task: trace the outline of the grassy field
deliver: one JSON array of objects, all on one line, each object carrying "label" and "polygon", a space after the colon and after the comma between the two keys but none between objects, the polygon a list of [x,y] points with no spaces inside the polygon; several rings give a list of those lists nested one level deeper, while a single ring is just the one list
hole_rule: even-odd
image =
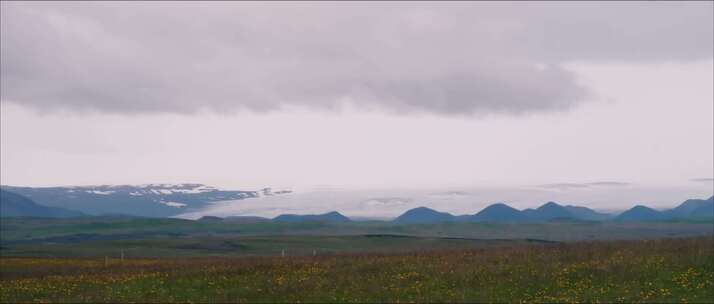
[{"label": "grassy field", "polygon": [[74,219],[5,218],[0,223],[0,256],[57,257],[91,257],[118,256],[122,250],[129,257],[179,257],[279,255],[284,248],[292,254],[311,254],[313,250],[333,254],[363,252],[374,252],[417,251],[431,248],[438,249],[457,249],[480,248],[512,242],[521,243],[536,240],[548,242],[566,242],[600,240],[627,240],[709,236],[714,235],[714,222],[651,222],[629,223],[601,222],[562,222],[519,224],[463,223],[413,224],[409,225],[380,222],[325,223],[317,222],[293,223],[267,222],[259,223],[239,223],[228,221],[196,221],[172,219],[89,217]]},{"label": "grassy field", "polygon": [[487,248],[387,254],[345,254],[310,256],[266,257],[160,258],[142,259],[110,259],[106,265],[104,258],[42,258],[0,257],[0,302],[309,302],[615,302],[711,302],[714,297],[714,238],[703,237],[656,240],[575,242],[571,243],[514,243]]},{"label": "grassy field", "polygon": [[199,257],[252,256],[281,256],[284,252],[289,256],[318,254],[373,253],[392,253],[410,251],[485,248],[510,245],[548,243],[540,240],[524,240],[444,238],[378,234],[376,235],[349,235],[327,236],[293,235],[247,236],[165,237],[117,240],[91,241],[60,243],[31,243],[14,245],[1,251],[3,257],[102,257],[119,258],[123,252],[126,257]]}]

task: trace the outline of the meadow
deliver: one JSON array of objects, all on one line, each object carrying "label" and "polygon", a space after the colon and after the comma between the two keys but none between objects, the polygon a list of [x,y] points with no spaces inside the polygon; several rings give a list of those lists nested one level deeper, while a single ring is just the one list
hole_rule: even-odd
[{"label": "meadow", "polygon": [[278,256],[284,248],[294,255],[308,255],[315,251],[331,254],[366,253],[391,253],[432,249],[469,249],[520,244],[606,240],[628,240],[711,236],[714,232],[714,221],[694,221],[634,222],[628,223],[573,221],[513,224],[501,223],[466,223],[400,224],[379,221],[342,223],[316,222],[286,223],[276,222],[244,223],[229,221],[198,221],[158,218],[89,217],[72,219],[4,218],[0,223],[0,257],[118,257],[122,251],[130,258],[158,257],[255,256]]},{"label": "meadow", "polygon": [[623,302],[711,302],[714,297],[714,240],[711,236],[656,240],[582,241],[566,243],[510,243],[484,248],[454,249],[389,253],[352,253],[288,256],[152,258],[66,258],[0,257],[0,303],[36,302],[306,302]]}]

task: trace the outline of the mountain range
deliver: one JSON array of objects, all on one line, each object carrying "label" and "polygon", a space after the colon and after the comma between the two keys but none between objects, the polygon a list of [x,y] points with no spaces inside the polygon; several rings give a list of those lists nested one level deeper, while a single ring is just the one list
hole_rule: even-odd
[{"label": "mountain range", "polygon": [[[569,205],[563,206],[554,202],[548,202],[535,209],[518,210],[503,203],[498,203],[488,206],[476,214],[470,215],[454,215],[425,207],[419,207],[408,210],[391,221],[395,223],[406,224],[422,224],[444,222],[482,222],[505,223],[532,223],[564,220],[577,221],[601,221],[610,220],[623,222],[632,221],[654,221],[684,219],[714,219],[714,197],[706,200],[697,199],[689,200],[670,210],[658,211],[644,206],[638,205],[618,215],[601,213],[586,207]],[[310,221],[325,222],[347,222],[351,220],[336,211],[315,215],[304,215],[286,214],[280,215],[272,219],[273,221],[286,222],[306,222]],[[266,221],[269,219],[260,218]]]},{"label": "mountain range", "polygon": [[449,213],[440,212],[426,207],[418,207],[407,211],[392,221],[399,223],[423,223],[436,222],[453,221],[455,218],[455,216]]},{"label": "mountain range", "polygon": [[668,210],[660,211],[641,205],[638,205],[622,213],[615,218],[616,221],[631,221],[654,220],[688,219],[707,219],[714,218],[714,196],[706,200],[700,199],[693,199],[687,200],[676,207]]},{"label": "mountain range", "polygon": [[[0,191],[0,216],[70,217],[102,215],[117,215],[155,217],[163,217],[172,216],[192,210],[199,210],[213,202],[227,200],[236,200],[289,193],[289,191],[272,191],[268,187],[259,191],[227,191],[200,184],[153,184],[136,186],[98,186],[37,188],[1,186]],[[714,197],[707,199],[689,199],[672,209],[660,211],[639,204],[619,214],[611,214],[601,213],[586,207],[569,205],[563,206],[554,202],[548,202],[537,208],[518,210],[504,203],[495,203],[474,214],[454,215],[425,207],[420,207],[408,210],[393,220],[393,222],[409,224],[447,222],[494,222],[515,223],[542,222],[563,220],[600,221],[610,220],[623,222],[630,221],[645,221],[714,219]],[[325,222],[349,222],[349,218],[334,211],[323,214],[283,214],[272,219],[250,216],[238,216],[223,218],[207,217],[202,220],[228,220],[238,223],[250,223],[267,221],[292,222],[320,221]]]},{"label": "mountain range", "polygon": [[394,221],[398,223],[426,223],[467,221],[468,222],[490,222],[513,223],[542,222],[562,220],[598,221],[611,220],[623,222],[630,221],[651,221],[685,219],[714,219],[714,197],[704,200],[698,199],[687,200],[675,208],[663,211],[655,210],[644,206],[638,205],[618,215],[602,213],[580,206],[563,206],[553,202],[549,202],[535,209],[518,210],[503,203],[491,204],[476,214],[470,215],[460,215],[456,216],[448,213],[441,212],[425,207],[410,209],[398,217]]},{"label": "mountain range", "polygon": [[618,215],[615,219],[617,221],[635,221],[658,220],[664,220],[669,218],[665,212],[658,211],[648,207],[641,205],[636,205],[630,209]]},{"label": "mountain range", "polygon": [[57,207],[51,207],[40,205],[36,203],[28,198],[18,194],[0,189],[0,215],[5,216],[24,216],[41,217],[60,218],[77,217],[85,215],[80,212]]},{"label": "mountain range", "polygon": [[549,202],[535,209],[518,210],[503,203],[498,203],[488,206],[476,214],[468,215],[460,215],[456,216],[451,214],[438,211],[424,207],[415,208],[407,211],[395,219],[394,221],[398,223],[416,223],[453,222],[510,222],[514,223],[525,222],[538,222],[556,220],[605,220],[613,217],[610,215],[597,212],[589,208],[576,206],[562,206],[554,202]]},{"label": "mountain range", "polygon": [[22,187],[0,186],[2,190],[13,192],[28,198],[38,204],[50,207],[58,207],[81,211],[88,215],[98,215],[115,214],[150,217],[164,217],[173,216],[194,210],[198,210],[208,206],[212,202],[231,200],[238,200],[263,196],[284,194],[290,191],[280,191],[274,192],[267,188],[257,191],[245,191],[223,190],[201,184],[148,184],[146,185],[121,185],[113,186],[107,185],[95,186],[59,187]]}]

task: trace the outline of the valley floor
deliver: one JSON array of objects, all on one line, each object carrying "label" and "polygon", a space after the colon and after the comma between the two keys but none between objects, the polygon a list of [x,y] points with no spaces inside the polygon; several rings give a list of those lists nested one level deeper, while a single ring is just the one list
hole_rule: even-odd
[{"label": "valley floor", "polygon": [[557,243],[522,243],[478,249],[453,249],[424,252],[377,254],[332,254],[323,256],[163,258],[131,259],[4,257],[0,258],[0,303],[32,302],[338,302],[650,302],[711,302],[714,297],[714,240],[711,236],[675,239]]}]

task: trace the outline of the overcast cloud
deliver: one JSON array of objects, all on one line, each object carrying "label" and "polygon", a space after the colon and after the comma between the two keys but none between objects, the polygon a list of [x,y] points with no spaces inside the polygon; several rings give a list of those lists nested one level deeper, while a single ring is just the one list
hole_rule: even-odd
[{"label": "overcast cloud", "polygon": [[695,182],[699,182],[710,183],[714,182],[714,178],[694,178],[689,180]]},{"label": "overcast cloud", "polygon": [[567,65],[580,62],[678,63],[712,59],[713,48],[712,3],[498,3],[385,3],[363,2],[339,3],[197,3],[177,2],[17,3],[2,1],[2,64],[1,101],[48,111],[59,109],[121,113],[192,113],[205,110],[221,113],[242,110],[268,111],[295,106],[328,111],[350,103],[360,108],[400,113],[423,112],[441,114],[477,115],[497,113],[512,114],[567,110],[587,101],[592,92],[578,81]]},{"label": "overcast cloud", "polygon": [[586,189],[596,187],[621,187],[630,186],[630,183],[622,182],[604,181],[599,182],[581,183],[559,183],[539,185],[538,188],[550,189],[559,190],[567,190]]}]

